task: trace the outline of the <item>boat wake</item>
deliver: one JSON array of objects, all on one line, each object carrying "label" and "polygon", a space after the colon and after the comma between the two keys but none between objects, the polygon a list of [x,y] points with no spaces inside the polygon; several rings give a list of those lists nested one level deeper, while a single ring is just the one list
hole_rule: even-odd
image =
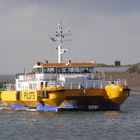
[{"label": "boat wake", "polygon": [[33,108],[30,108],[25,106],[14,104],[7,106],[0,106],[0,110],[9,110],[24,111],[29,111],[33,112],[38,111],[44,112],[48,112],[52,111],[53,112],[57,112],[58,110],[58,108],[53,106],[50,106],[48,107],[41,104],[40,103],[37,107]]},{"label": "boat wake", "polygon": [[36,109],[31,109],[27,108],[29,109],[25,109],[15,108],[15,109],[8,107],[0,107],[0,110],[9,110],[22,111],[28,111],[35,112],[39,110]]}]

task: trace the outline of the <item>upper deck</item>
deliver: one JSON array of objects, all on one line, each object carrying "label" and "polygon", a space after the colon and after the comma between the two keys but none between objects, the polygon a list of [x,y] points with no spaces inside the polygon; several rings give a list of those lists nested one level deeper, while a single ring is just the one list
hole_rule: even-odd
[{"label": "upper deck", "polygon": [[38,73],[53,74],[75,74],[79,73],[77,74],[82,73],[93,73],[95,65],[95,63],[83,63],[85,62],[81,63],[42,63],[38,62],[33,68],[33,73]]}]

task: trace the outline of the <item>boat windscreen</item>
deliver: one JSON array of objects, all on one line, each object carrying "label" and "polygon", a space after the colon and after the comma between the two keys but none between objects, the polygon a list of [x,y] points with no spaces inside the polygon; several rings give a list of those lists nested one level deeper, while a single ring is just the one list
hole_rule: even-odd
[{"label": "boat windscreen", "polygon": [[43,73],[43,71],[42,67],[38,67],[40,68],[35,68],[34,67],[33,72],[38,74],[40,73]]},{"label": "boat windscreen", "polygon": [[94,67],[72,67],[68,66],[70,67],[45,67],[43,68],[43,72],[46,74],[71,74],[72,72],[72,74],[87,73],[93,73],[94,69]]}]

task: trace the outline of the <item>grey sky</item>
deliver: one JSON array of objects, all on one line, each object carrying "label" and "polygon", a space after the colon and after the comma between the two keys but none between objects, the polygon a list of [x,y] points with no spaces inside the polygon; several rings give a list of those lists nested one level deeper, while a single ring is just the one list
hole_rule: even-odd
[{"label": "grey sky", "polygon": [[66,60],[70,59],[73,61],[78,61],[82,60],[87,61],[95,61],[98,63],[102,63],[113,64],[115,60],[120,60],[124,64],[129,64],[136,63],[140,61],[140,6],[140,0],[0,0],[0,64],[1,66],[0,70],[0,74],[15,73],[22,72],[24,67],[29,71],[36,62],[39,61],[49,60],[54,62],[57,61],[56,44],[50,41],[48,35],[55,32],[58,24],[62,19],[65,30],[71,29],[72,33],[72,42],[68,42],[64,44],[64,48],[68,48],[70,50],[64,56]]}]

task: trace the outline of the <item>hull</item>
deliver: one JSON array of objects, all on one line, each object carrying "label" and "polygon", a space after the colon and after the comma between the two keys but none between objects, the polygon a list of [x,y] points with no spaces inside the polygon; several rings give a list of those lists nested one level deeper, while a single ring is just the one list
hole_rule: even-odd
[{"label": "hull", "polygon": [[19,108],[20,109],[28,109],[33,108],[42,111],[48,111],[69,110],[118,110],[120,109],[120,105],[124,102],[129,95],[129,89],[126,87],[117,87],[112,86],[102,89],[95,88],[83,89],[74,89],[54,88],[43,89],[39,91],[35,90],[17,91],[2,91],[1,94],[1,101],[4,106],[7,106],[15,109]]}]

